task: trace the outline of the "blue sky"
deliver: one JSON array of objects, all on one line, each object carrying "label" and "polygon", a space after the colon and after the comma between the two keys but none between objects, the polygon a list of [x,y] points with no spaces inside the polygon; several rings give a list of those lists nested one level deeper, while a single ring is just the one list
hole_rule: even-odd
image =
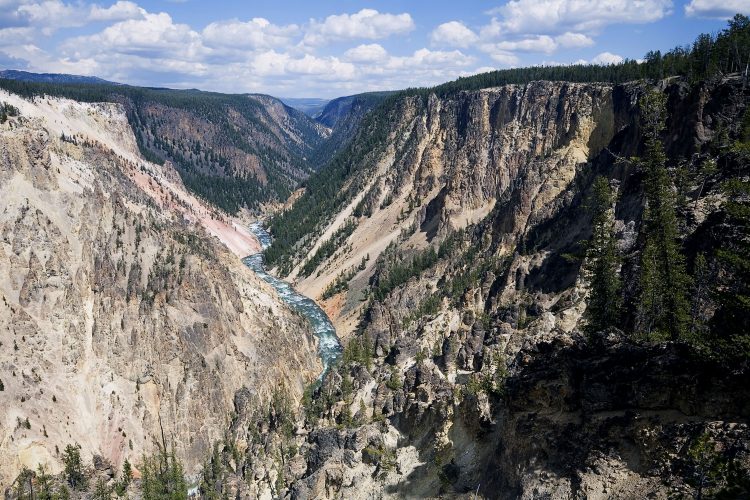
[{"label": "blue sky", "polygon": [[750,0],[608,0],[412,1],[388,1],[366,2],[355,0],[297,1],[276,0],[228,1],[176,0],[130,1],[0,0],[0,67],[38,71],[92,75],[129,84],[203,89],[227,92],[261,92],[284,97],[332,97],[366,91],[431,85],[491,69],[543,64],[565,64],[577,62],[611,63],[627,58],[640,58],[650,49],[667,50],[678,44],[690,43],[698,33],[719,31],[734,12],[750,13]]}]

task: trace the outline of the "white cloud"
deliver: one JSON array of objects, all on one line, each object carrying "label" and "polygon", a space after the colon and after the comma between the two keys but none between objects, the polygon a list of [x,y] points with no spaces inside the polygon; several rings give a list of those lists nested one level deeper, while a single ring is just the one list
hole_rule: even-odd
[{"label": "white cloud", "polygon": [[88,6],[82,2],[66,3],[61,0],[46,0],[42,1],[24,0],[0,1],[0,26],[7,27],[33,27],[41,30],[42,34],[49,36],[57,30],[63,28],[81,27],[93,22],[104,21],[108,22],[139,18],[143,17],[145,11],[132,1],[120,0],[106,8],[96,5]]},{"label": "white cloud", "polygon": [[11,27],[0,29],[0,46],[8,44],[16,44],[29,43],[33,42],[36,37],[36,30],[28,27]]},{"label": "white cloud", "polygon": [[459,21],[451,21],[440,25],[432,31],[430,38],[433,46],[460,47],[464,48],[477,42],[479,38],[474,32]]},{"label": "white cloud", "polygon": [[550,36],[544,35],[537,36],[513,41],[504,41],[494,44],[494,50],[513,52],[519,51],[522,52],[534,52],[551,53],[557,49],[557,43]]},{"label": "white cloud", "polygon": [[299,59],[291,59],[287,66],[288,72],[297,74],[314,75],[332,80],[351,79],[356,75],[356,70],[354,65],[350,63],[341,61],[335,57],[320,58],[307,54]]},{"label": "white cloud", "polygon": [[131,1],[119,0],[114,4],[107,8],[103,8],[98,5],[91,6],[88,21],[118,21],[130,19],[139,19],[144,17],[146,11]]},{"label": "white cloud", "polygon": [[512,0],[492,12],[501,18],[493,18],[491,23],[482,30],[483,36],[494,37],[517,33],[558,33],[567,31],[580,32],[592,32],[614,23],[647,23],[660,20],[671,12],[672,0]]},{"label": "white cloud", "polygon": [[354,14],[330,15],[322,22],[311,20],[304,40],[306,44],[319,45],[331,41],[353,39],[382,39],[392,35],[408,33],[416,27],[409,13],[395,14],[381,13],[373,9],[363,9]]},{"label": "white cloud", "polygon": [[621,63],[624,60],[622,56],[608,52],[603,52],[592,58],[591,62],[595,64],[605,65]]},{"label": "white cloud", "polygon": [[386,60],[388,56],[387,52],[381,45],[373,43],[375,44],[363,44],[347,50],[344,54],[345,59],[354,62],[374,62]]},{"label": "white cloud", "polygon": [[172,59],[187,60],[196,60],[201,53],[205,52],[200,35],[185,24],[175,24],[167,13],[152,14],[147,12],[142,19],[129,20],[116,23],[95,34],[73,38],[63,44],[64,53],[77,56],[113,53],[136,55],[151,58],[167,57]]},{"label": "white cloud", "polygon": [[26,69],[33,71],[46,72],[71,73],[75,74],[94,75],[99,67],[96,61],[92,59],[79,59],[72,61],[66,58],[58,58],[53,55],[49,54],[34,44],[17,44],[8,46],[2,48],[2,52],[13,58],[28,61],[28,65]]},{"label": "white cloud", "polygon": [[443,67],[447,65],[455,67],[466,66],[474,62],[474,58],[464,54],[460,50],[446,51],[433,51],[423,48],[414,52],[412,56],[403,59],[408,64],[429,65]]},{"label": "white cloud", "polygon": [[520,62],[519,53],[530,52],[550,55],[561,49],[578,49],[595,45],[593,36],[609,24],[642,23],[654,22],[671,13],[672,0],[511,0],[501,6],[486,12],[493,18],[479,30],[479,49],[500,64],[512,66]]},{"label": "white cloud", "polygon": [[495,71],[497,70],[497,68],[490,66],[481,66],[470,72],[468,72],[466,76],[474,74],[480,74]]},{"label": "white cloud", "polygon": [[522,52],[526,52],[550,54],[556,51],[560,48],[579,48],[593,45],[594,41],[590,38],[582,34],[567,32],[554,38],[548,35],[540,35],[512,40],[508,40],[492,43],[483,43],[478,46],[480,50],[488,54],[496,61],[508,65],[514,65],[520,61],[515,53]]},{"label": "white cloud", "polygon": [[74,26],[84,24],[81,19],[77,19],[79,12],[76,7],[58,0],[49,0],[44,2],[32,3],[25,3],[17,6],[16,11],[20,18],[25,19],[29,25],[40,25],[47,26],[54,23],[60,26]]},{"label": "white cloud", "polygon": [[275,47],[283,47],[291,45],[294,39],[300,32],[300,28],[296,25],[277,26],[263,18],[255,18],[246,22],[235,20],[214,22],[205,27],[202,34],[205,45],[214,46],[241,48],[265,49]]},{"label": "white cloud", "polygon": [[502,49],[496,44],[481,44],[480,50],[490,56],[491,59],[504,66],[515,66],[519,64],[520,60],[518,56],[510,50]]},{"label": "white cloud", "polygon": [[[394,89],[440,83],[468,73],[465,68],[475,62],[474,58],[457,51],[435,51],[425,48],[414,51],[410,56],[392,56],[379,44],[364,44],[345,51],[343,60],[335,57],[318,57],[308,54],[302,57],[295,58],[286,53],[270,51],[252,57],[249,63],[252,75],[264,78],[258,85],[267,85],[270,78],[275,82],[273,92],[278,93],[286,88],[294,90],[294,84],[299,85],[298,75],[305,75],[305,83],[308,88],[319,88],[328,93],[335,89],[339,89],[337,93],[342,94],[354,91],[362,91],[364,85],[370,89]],[[237,77],[236,72],[243,72],[242,65],[231,65],[224,71],[227,76]]]},{"label": "white cloud", "polygon": [[580,33],[567,32],[563,34],[555,37],[555,42],[562,48],[578,48],[591,46],[595,43],[593,39],[585,35]]},{"label": "white cloud", "polygon": [[750,0],[691,0],[689,4],[685,5],[685,15],[689,17],[714,18],[719,19],[727,19],[733,17],[737,12],[746,15],[750,14]]}]

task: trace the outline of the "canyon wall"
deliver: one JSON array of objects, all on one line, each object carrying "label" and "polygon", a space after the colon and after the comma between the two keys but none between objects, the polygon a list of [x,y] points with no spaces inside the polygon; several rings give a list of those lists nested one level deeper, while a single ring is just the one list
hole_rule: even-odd
[{"label": "canyon wall", "polygon": [[174,448],[190,476],[195,475],[215,442],[228,430],[238,390],[254,401],[266,401],[280,388],[296,399],[321,370],[314,339],[306,320],[291,311],[268,285],[242,264],[240,257],[258,250],[257,241],[237,223],[189,194],[168,164],[163,167],[142,160],[122,106],[114,104],[87,104],[51,98],[28,100],[3,92],[0,99],[19,108],[21,114],[0,125],[0,286],[0,381],[0,486],[9,487],[22,465],[34,469],[41,462],[53,472],[61,471],[61,454],[66,445],[79,443],[86,463],[96,454],[110,462],[116,471],[127,457],[134,464],[164,442]]}]

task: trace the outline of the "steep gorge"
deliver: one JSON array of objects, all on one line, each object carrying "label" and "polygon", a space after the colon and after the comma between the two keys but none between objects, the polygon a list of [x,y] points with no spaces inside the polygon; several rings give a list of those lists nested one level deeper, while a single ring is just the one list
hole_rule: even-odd
[{"label": "steep gorge", "polygon": [[22,466],[34,469],[41,463],[54,473],[61,471],[61,453],[67,444],[78,443],[85,461],[97,456],[117,470],[126,458],[135,464],[165,439],[194,478],[208,452],[229,427],[237,393],[259,405],[281,390],[295,400],[322,369],[309,323],[286,307],[272,288],[243,265],[240,259],[259,247],[247,230],[189,193],[175,171],[143,160],[121,104],[88,104],[57,98],[25,99],[3,91],[0,100],[15,106],[21,113],[0,126],[0,199],[4,200],[0,217],[0,344],[0,379],[2,383],[0,418],[0,486],[10,487]]},{"label": "steep gorge", "polygon": [[303,260],[289,276],[298,279],[300,290],[318,298],[340,271],[352,268],[369,256],[367,266],[352,279],[343,309],[331,308],[338,326],[345,333],[352,330],[354,323],[351,319],[362,305],[357,299],[369,283],[378,256],[394,241],[402,248],[420,249],[486,217],[498,203],[509,206],[503,213],[506,218],[505,253],[511,250],[518,238],[553,209],[553,201],[570,186],[578,171],[610,141],[616,127],[614,89],[610,85],[537,82],[527,85],[515,85],[460,94],[448,99],[408,97],[395,104],[388,117],[390,129],[383,154],[364,163],[343,187],[345,204],[340,207],[317,241],[299,253],[314,256],[319,247],[355,212],[361,214],[349,239],[352,245],[333,254],[308,276],[299,276]]},{"label": "steep gorge", "polygon": [[[639,97],[653,89],[666,96],[668,115],[663,139],[678,198],[680,241],[691,270],[699,253],[711,259],[707,286],[721,291],[733,278],[716,254],[744,232],[730,223],[726,184],[747,179],[747,157],[739,145],[750,99],[744,77],[732,76],[691,84],[679,79],[614,85],[541,81],[479,90],[399,95],[377,111],[381,120],[365,123],[378,141],[351,145],[350,152],[365,151],[347,169],[326,213],[317,219],[302,219],[311,230],[277,260],[304,293],[320,298],[348,344],[340,366],[313,395],[306,418],[310,432],[301,445],[304,462],[287,471],[289,490],[294,498],[342,495],[353,498],[403,495],[460,497],[477,491],[486,498],[659,497],[691,494],[696,444],[703,435],[736,472],[733,480],[746,485],[748,465],[747,362],[712,358],[688,341],[654,343],[617,330],[581,335],[589,288],[584,243],[591,235],[591,216],[587,208],[594,177],[603,175],[618,195],[614,208],[617,245],[623,259],[624,332],[633,331],[644,211],[644,174],[633,157],[643,153]],[[723,305],[713,296],[692,312],[717,340],[736,334],[721,323]],[[273,223],[289,223],[294,208]],[[704,168],[715,161],[719,169]]]},{"label": "steep gorge", "polygon": [[218,207],[233,214],[245,209],[257,215],[282,202],[300,182],[308,176],[315,165],[309,160],[324,143],[330,133],[329,129],[271,96],[259,94],[224,94],[191,90],[156,89],[104,83],[90,84],[12,80],[0,79],[0,87],[27,98],[49,96],[69,98],[81,102],[110,102],[122,104],[140,152],[147,160],[160,164],[167,162],[175,168],[189,190]]},{"label": "steep gorge", "polygon": [[[735,211],[749,200],[730,187],[747,181],[750,120],[747,79],[733,75],[693,83],[679,78],[618,84],[543,81],[483,87],[464,83],[398,93],[351,116],[351,143],[297,192],[271,226],[281,244],[266,254],[304,293],[320,300],[345,338],[346,350],[320,383],[307,385],[321,369],[308,323],[285,308],[273,291],[236,259],[257,250],[257,243],[232,219],[190,194],[169,162],[161,166],[142,160],[122,106],[2,95],[22,112],[3,126],[3,199],[10,200],[3,216],[3,345],[13,345],[0,362],[4,392],[13,402],[2,410],[10,446],[0,480],[12,480],[20,465],[47,463],[59,471],[58,444],[80,441],[86,456],[101,455],[114,464],[155,448],[163,430],[194,478],[203,460],[201,493],[243,497],[334,498],[426,497],[547,498],[671,497],[694,493],[696,477],[712,466],[721,469],[721,486],[749,490],[748,374],[742,335],[718,294],[738,284],[719,252],[748,237]],[[666,97],[668,114],[663,136],[678,211],[680,248],[696,281],[713,294],[694,288],[692,338],[651,339],[634,328],[646,206],[643,165],[642,95],[653,92]],[[591,194],[598,175],[616,194],[612,208],[624,307],[622,327],[583,333],[590,285],[586,242],[592,233]],[[701,275],[699,255],[709,261]]]}]

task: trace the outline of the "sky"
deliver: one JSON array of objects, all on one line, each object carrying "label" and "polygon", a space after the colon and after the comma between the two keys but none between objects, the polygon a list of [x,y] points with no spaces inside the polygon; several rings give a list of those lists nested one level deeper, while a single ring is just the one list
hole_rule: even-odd
[{"label": "sky", "polygon": [[750,15],[750,0],[513,0],[502,2],[466,0],[363,1],[359,0],[247,0],[243,1],[167,0],[130,1],[0,0],[0,68],[89,75],[134,85],[191,88],[237,93],[260,92],[282,97],[334,97],[368,91],[428,86],[488,70],[543,64],[566,64],[582,62],[606,64],[626,59],[641,59],[648,50],[665,50],[692,42],[700,32],[714,33],[726,26],[726,20],[737,12]]}]

